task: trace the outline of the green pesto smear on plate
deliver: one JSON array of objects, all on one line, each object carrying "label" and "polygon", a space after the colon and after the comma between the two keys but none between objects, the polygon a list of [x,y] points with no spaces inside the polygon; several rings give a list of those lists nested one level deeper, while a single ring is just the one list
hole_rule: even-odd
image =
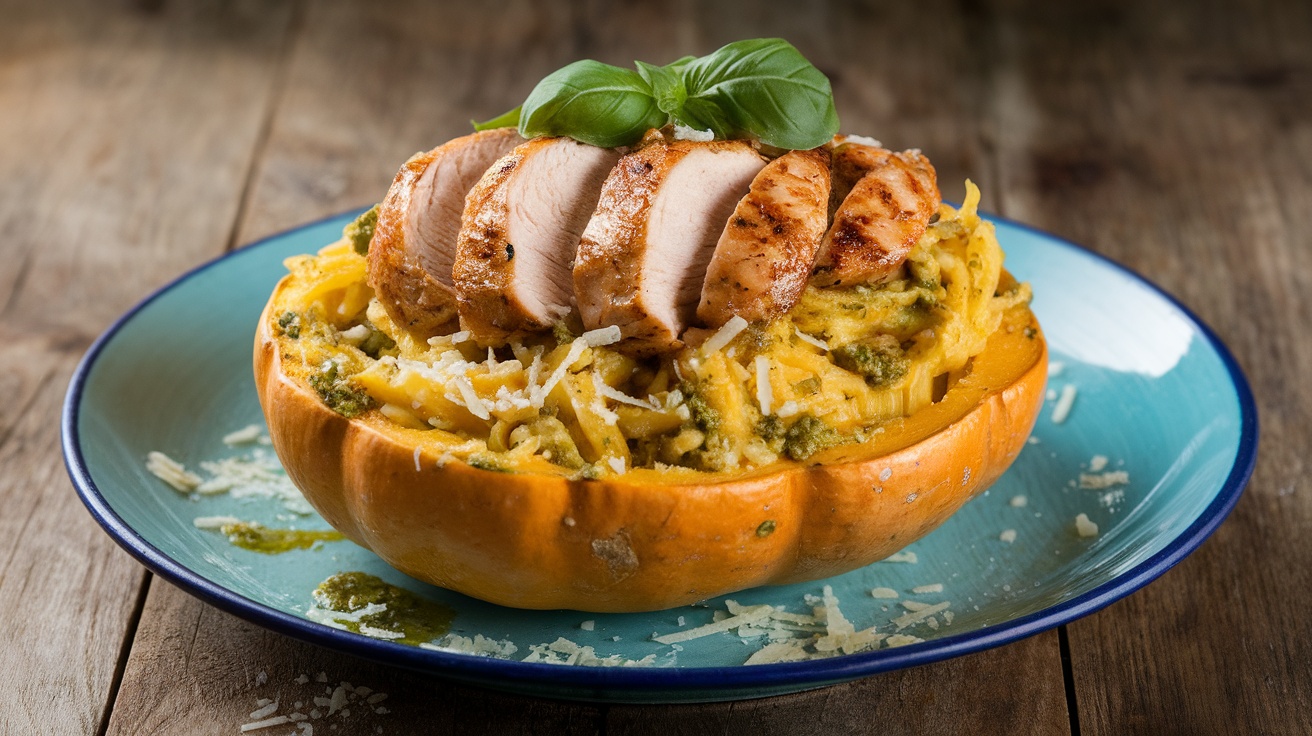
[{"label": "green pesto smear on plate", "polygon": [[301,530],[269,528],[253,522],[237,522],[223,525],[220,530],[234,546],[265,554],[280,554],[296,549],[309,549],[317,543],[341,541],[346,538],[340,533],[333,530]]},{"label": "green pesto smear on plate", "polygon": [[330,577],[318,586],[313,594],[316,604],[322,609],[342,614],[356,614],[372,606],[379,610],[352,617],[334,617],[334,621],[352,632],[373,635],[369,630],[387,632],[401,636],[387,638],[398,643],[414,645],[435,640],[448,632],[457,612],[447,606],[423,598],[403,588],[390,584],[375,576],[361,572],[343,572]]}]

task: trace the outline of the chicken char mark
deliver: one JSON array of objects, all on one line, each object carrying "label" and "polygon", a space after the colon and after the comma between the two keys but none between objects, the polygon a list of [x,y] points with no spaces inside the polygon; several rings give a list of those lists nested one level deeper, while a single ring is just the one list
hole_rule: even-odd
[{"label": "chicken char mark", "polygon": [[466,195],[492,163],[523,141],[512,127],[476,133],[455,139],[428,152],[416,154],[402,166],[379,209],[378,221],[368,255],[368,282],[393,321],[422,339],[449,332],[455,327],[457,313],[455,293],[452,288],[452,268]]},{"label": "chicken char mark", "polygon": [[788,152],[766,165],[752,182],[749,192],[738,203],[720,237],[708,267],[697,313],[698,320],[707,327],[719,327],[735,316],[751,321],[774,319],[790,311],[802,294],[828,224],[828,203],[830,191],[830,152],[823,148]]},{"label": "chicken char mark", "polygon": [[673,351],[681,346],[680,336],[694,318],[708,266],[718,239],[736,206],[766,162],[749,143],[741,141],[692,142],[659,140],[623,157],[604,183],[598,205],[582,237],[573,274],[574,287],[584,328],[593,329],[618,324],[623,338],[618,349],[639,356]]},{"label": "chicken char mark", "polygon": [[834,148],[834,196],[847,189],[834,213],[832,223],[822,242],[811,281],[821,288],[883,282],[900,274],[907,255],[924,233],[930,218],[936,213],[941,200],[934,169],[928,160],[916,150],[897,153],[861,144],[847,143]]},{"label": "chicken char mark", "polygon": [[537,138],[522,144],[491,166],[467,197],[453,271],[460,322],[482,344],[499,344],[517,335],[547,329],[570,314],[574,309],[572,265],[581,235],[593,210],[603,183],[620,155],[618,151],[583,144],[568,138]]}]

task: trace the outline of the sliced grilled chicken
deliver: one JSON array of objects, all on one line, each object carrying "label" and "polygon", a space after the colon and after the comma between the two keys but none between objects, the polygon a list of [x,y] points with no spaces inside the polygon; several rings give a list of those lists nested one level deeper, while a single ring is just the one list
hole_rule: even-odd
[{"label": "sliced grilled chicken", "polygon": [[[930,218],[937,210],[940,200],[935,171],[929,161],[917,151],[895,152],[847,142],[837,147],[834,153],[834,171],[841,176],[850,171],[865,170],[836,209],[830,230],[826,233],[813,273],[812,282],[821,287],[876,283],[892,278],[899,273],[906,256],[924,232]],[[836,176],[835,189],[843,186]]]},{"label": "sliced grilled chicken", "polygon": [[574,286],[584,327],[591,329],[618,324],[623,340],[619,348],[636,356],[671,351],[680,346],[679,335],[693,321],[706,271],[718,238],[738,201],[747,193],[752,180],[766,162],[749,144],[741,141],[659,141],[623,157],[605,182],[597,208],[583,235],[573,273]]},{"label": "sliced grilled chicken", "polygon": [[581,235],[596,204],[602,184],[620,156],[617,151],[579,143],[569,138],[536,138],[520,145],[492,166],[467,197],[453,273],[461,324],[483,344],[494,344],[520,333],[549,328],[573,312],[573,285],[571,269]]},{"label": "sliced grilled chicken", "polygon": [[830,184],[830,152],[822,149],[788,152],[766,165],[752,181],[749,192],[738,203],[718,241],[706,273],[696,317],[707,327],[719,327],[736,315],[750,321],[773,319],[791,310],[805,286],[827,227]]},{"label": "sliced grilled chicken", "polygon": [[403,165],[383,201],[368,257],[368,280],[391,318],[423,339],[454,330],[457,312],[451,276],[457,238],[466,195],[491,164],[524,140],[511,127],[462,136],[428,152],[415,155]]}]

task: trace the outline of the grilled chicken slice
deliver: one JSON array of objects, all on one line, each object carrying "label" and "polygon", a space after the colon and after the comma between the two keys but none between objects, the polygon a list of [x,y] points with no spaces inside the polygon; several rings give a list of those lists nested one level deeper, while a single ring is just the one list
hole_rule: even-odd
[{"label": "grilled chicken slice", "polygon": [[719,327],[736,315],[750,321],[777,318],[791,309],[804,289],[827,227],[830,184],[830,151],[822,149],[791,151],[770,162],[756,176],[747,195],[739,201],[716,246],[706,273],[696,317],[707,327]]},{"label": "grilled chicken slice", "polygon": [[495,163],[467,196],[453,273],[461,323],[481,344],[495,344],[517,334],[549,328],[573,312],[573,285],[571,269],[580,238],[597,201],[602,184],[620,156],[619,152],[562,138],[532,138]]},{"label": "grilled chicken slice", "polygon": [[454,330],[456,322],[456,301],[451,278],[457,235],[466,195],[491,164],[524,140],[511,127],[462,136],[428,152],[415,155],[403,165],[383,201],[368,256],[368,280],[388,314],[396,322],[422,339]]},{"label": "grilled chicken slice", "polygon": [[657,141],[623,157],[605,182],[597,208],[583,235],[573,273],[574,286],[584,327],[591,329],[618,324],[623,339],[618,348],[635,356],[672,351],[680,346],[679,336],[694,318],[706,271],[718,238],[738,201],[747,193],[752,180],[766,162],[749,144],[741,141]]},{"label": "grilled chicken slice", "polygon": [[[836,147],[833,154],[834,190],[850,187],[835,211],[832,224],[824,239],[811,281],[819,287],[846,286],[888,280],[899,273],[908,252],[915,246],[941,201],[934,170],[928,159],[915,150],[897,153],[857,143],[845,143]],[[846,183],[858,173],[859,177],[850,186]]]}]

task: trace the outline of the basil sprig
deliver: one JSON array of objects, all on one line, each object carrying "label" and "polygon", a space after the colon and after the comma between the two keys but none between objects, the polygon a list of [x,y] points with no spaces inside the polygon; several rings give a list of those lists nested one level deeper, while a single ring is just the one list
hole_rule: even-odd
[{"label": "basil sprig", "polygon": [[828,79],[789,43],[777,38],[733,42],[702,58],[685,57],[662,67],[635,61],[636,71],[587,60],[572,63],[541,80],[521,107],[484,123],[475,123],[476,130],[516,126],[522,136],[567,136],[592,145],[612,147],[636,143],[648,129],[672,123],[714,133],[717,139],[750,138],[781,149],[806,149],[825,144],[840,128]]}]

